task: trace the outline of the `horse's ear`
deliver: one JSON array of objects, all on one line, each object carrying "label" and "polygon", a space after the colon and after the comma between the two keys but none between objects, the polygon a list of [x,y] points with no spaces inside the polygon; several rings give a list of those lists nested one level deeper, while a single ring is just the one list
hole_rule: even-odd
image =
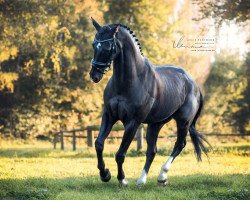
[{"label": "horse's ear", "polygon": [[101,27],[96,20],[91,17],[92,23],[96,30],[98,31],[102,28]]}]

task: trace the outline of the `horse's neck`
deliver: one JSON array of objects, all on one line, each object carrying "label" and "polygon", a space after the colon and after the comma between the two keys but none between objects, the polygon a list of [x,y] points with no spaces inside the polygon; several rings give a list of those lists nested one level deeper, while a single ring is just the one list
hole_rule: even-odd
[{"label": "horse's neck", "polygon": [[137,48],[136,44],[127,44],[127,47],[125,44],[124,47],[120,53],[114,61],[114,66],[113,75],[116,86],[117,85],[118,89],[122,89],[125,90],[131,87],[134,83],[138,81],[138,76],[143,72],[144,68],[144,59],[140,52]]}]

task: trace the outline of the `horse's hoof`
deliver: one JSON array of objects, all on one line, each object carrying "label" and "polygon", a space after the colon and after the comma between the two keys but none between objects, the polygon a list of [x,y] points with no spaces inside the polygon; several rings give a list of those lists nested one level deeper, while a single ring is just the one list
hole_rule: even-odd
[{"label": "horse's hoof", "polygon": [[165,187],[168,183],[168,179],[164,179],[166,180],[156,180],[158,181],[158,185],[161,186]]},{"label": "horse's hoof", "polygon": [[144,180],[138,179],[136,185],[139,187],[143,187],[145,185],[146,181],[147,180]]},{"label": "horse's hoof", "polygon": [[109,170],[110,169],[105,169],[105,174],[103,177],[100,173],[100,177],[103,182],[109,182],[111,178],[111,174]]},{"label": "horse's hoof", "polygon": [[138,183],[136,184],[138,188],[142,188],[145,184],[141,183]]},{"label": "horse's hoof", "polygon": [[123,180],[119,180],[119,186],[124,187],[128,185],[128,181],[125,179],[121,179]]}]

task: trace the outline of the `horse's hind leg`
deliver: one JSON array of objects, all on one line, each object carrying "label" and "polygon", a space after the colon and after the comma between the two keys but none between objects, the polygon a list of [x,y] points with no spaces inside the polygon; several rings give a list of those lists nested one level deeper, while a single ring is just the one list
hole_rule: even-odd
[{"label": "horse's hind leg", "polygon": [[146,162],[143,169],[142,173],[140,177],[137,181],[137,185],[140,186],[144,185],[146,182],[148,172],[151,165],[154,159],[155,155],[157,151],[157,147],[156,144],[158,136],[160,130],[164,124],[149,124],[147,130],[146,138],[147,144],[146,158]]},{"label": "horse's hind leg", "polygon": [[177,157],[185,146],[186,144],[186,138],[189,127],[188,124],[178,124],[178,121],[177,124],[177,140],[175,143],[174,149],[173,150],[169,158],[163,165],[161,169],[160,173],[158,177],[158,183],[162,185],[166,185],[167,183],[167,172],[169,171],[171,164],[175,158],[176,157]]},{"label": "horse's hind leg", "polygon": [[162,185],[166,185],[167,183],[167,173],[174,159],[179,155],[186,144],[186,137],[189,130],[191,124],[197,112],[199,105],[195,98],[191,95],[190,97],[184,105],[175,113],[174,118],[176,120],[177,126],[177,140],[175,144],[174,148],[168,160],[163,165],[161,169],[160,173],[158,177],[158,183]]}]

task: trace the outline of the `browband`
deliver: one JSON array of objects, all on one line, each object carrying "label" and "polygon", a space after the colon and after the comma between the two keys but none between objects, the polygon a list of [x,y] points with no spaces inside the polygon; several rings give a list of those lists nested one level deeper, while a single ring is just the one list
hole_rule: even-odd
[{"label": "browband", "polygon": [[114,38],[112,38],[104,40],[97,40],[95,37],[94,41],[101,43],[104,42],[114,40]]}]

